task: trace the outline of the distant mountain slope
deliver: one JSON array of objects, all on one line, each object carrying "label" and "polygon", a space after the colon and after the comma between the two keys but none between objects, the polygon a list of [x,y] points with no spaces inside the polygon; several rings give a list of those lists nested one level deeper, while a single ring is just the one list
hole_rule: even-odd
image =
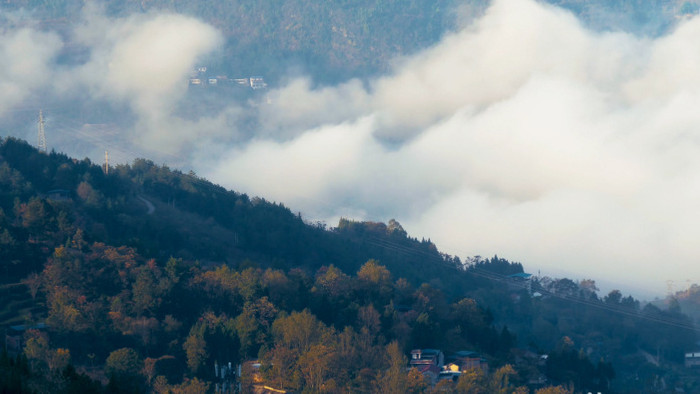
[{"label": "distant mountain slope", "polygon": [[[291,71],[308,73],[317,81],[329,83],[354,77],[367,77],[387,70],[397,56],[406,55],[436,43],[445,33],[457,29],[461,21],[482,12],[491,2],[484,0],[349,0],[315,1],[304,0],[262,1],[251,0],[219,1],[153,0],[149,1],[112,0],[103,2],[108,15],[121,16],[145,12],[173,12],[191,15],[206,21],[224,33],[227,42],[219,58],[209,60],[210,71],[236,77],[262,75],[274,83]],[[571,11],[594,29],[621,30],[647,35],[659,35],[674,24],[678,16],[697,14],[697,0],[548,0],[547,2]],[[83,2],[43,0],[37,1],[8,0],[1,3],[0,8],[8,11],[29,10],[34,18],[42,19],[41,27],[62,29],[80,19]]]},{"label": "distant mountain slope", "polygon": [[[87,241],[134,247],[143,255],[157,258],[180,257],[208,264],[230,264],[236,266],[249,259],[261,265],[281,268],[306,267],[312,271],[323,265],[332,264],[348,272],[355,272],[367,259],[376,258],[411,281],[437,279],[459,286],[451,279],[460,262],[440,253],[432,243],[409,238],[398,223],[388,227],[383,224],[344,222],[337,229],[325,229],[315,224],[308,224],[281,204],[227,190],[191,174],[184,174],[139,158],[131,165],[121,165],[110,169],[109,174],[87,160],[78,161],[61,154],[42,154],[25,142],[9,138],[0,144],[0,210],[0,225],[5,224],[8,237],[15,240],[10,247],[3,250],[9,262],[22,257],[24,268],[16,267],[16,279],[40,267],[51,251],[80,229]],[[154,204],[155,211],[149,215],[143,199]],[[425,277],[425,267],[430,266],[430,277]]]},{"label": "distant mountain slope", "polygon": [[[350,1],[345,0],[323,1],[294,0],[276,1],[239,0],[233,1],[209,1],[157,0],[147,1],[113,0],[104,2],[106,12],[113,17],[145,12],[173,12],[195,16],[209,23],[225,34],[226,42],[222,56],[208,63],[212,72],[227,74],[231,77],[247,77],[253,75],[264,75],[268,81],[276,82],[291,70],[303,71],[314,76],[316,80],[327,82],[357,76],[364,76],[388,69],[390,60],[399,55],[407,54],[434,43],[448,30],[455,26],[454,0],[372,0]],[[54,25],[61,28],[81,18],[80,2],[69,1],[40,1],[28,3],[22,1],[11,0],[0,4],[0,9],[15,10],[30,8],[35,16],[45,20],[41,27],[50,28]]]}]

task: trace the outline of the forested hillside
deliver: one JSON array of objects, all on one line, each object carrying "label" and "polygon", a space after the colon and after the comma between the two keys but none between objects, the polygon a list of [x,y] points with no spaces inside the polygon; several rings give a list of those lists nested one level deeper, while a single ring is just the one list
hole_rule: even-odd
[{"label": "forested hillside", "polygon": [[[0,358],[0,386],[5,391],[62,392],[197,392],[231,382],[214,373],[214,366],[260,363],[257,374],[243,368],[242,389],[262,385],[299,392],[420,392],[445,389],[463,392],[507,392],[563,385],[577,390],[665,391],[672,387],[697,390],[697,379],[683,367],[683,352],[693,349],[696,338],[693,324],[677,307],[665,311],[614,291],[599,297],[595,282],[541,277],[528,279],[521,265],[498,257],[461,259],[440,253],[431,241],[411,239],[397,221],[377,223],[342,220],[335,228],[308,222],[282,205],[221,188],[193,174],[186,174],[143,160],[106,169],[56,153],[44,154],[22,141],[10,138],[0,142],[0,268],[2,275],[0,326],[22,340]],[[415,368],[406,373],[410,349],[439,349],[447,355],[465,351],[478,353],[489,366],[433,386]]]}]

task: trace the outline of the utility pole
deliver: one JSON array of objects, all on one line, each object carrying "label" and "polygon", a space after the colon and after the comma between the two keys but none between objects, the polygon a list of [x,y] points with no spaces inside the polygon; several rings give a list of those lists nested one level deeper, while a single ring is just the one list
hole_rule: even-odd
[{"label": "utility pole", "polygon": [[108,152],[106,149],[105,154],[105,160],[104,171],[107,176],[109,173],[109,159]]},{"label": "utility pole", "polygon": [[43,117],[43,114],[41,108],[39,112],[38,127],[38,150],[41,152],[46,153],[47,151],[47,146],[45,132],[44,128],[45,124]]}]

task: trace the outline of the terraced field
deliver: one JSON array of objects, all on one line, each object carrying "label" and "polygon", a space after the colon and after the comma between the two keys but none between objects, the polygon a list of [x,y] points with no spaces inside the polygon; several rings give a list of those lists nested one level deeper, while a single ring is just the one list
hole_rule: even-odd
[{"label": "terraced field", "polygon": [[32,298],[27,286],[21,283],[12,283],[8,284],[0,285],[0,328],[2,331],[9,326],[19,324],[23,324],[29,320],[34,321],[43,320],[45,316],[44,299],[38,295],[36,299]]}]

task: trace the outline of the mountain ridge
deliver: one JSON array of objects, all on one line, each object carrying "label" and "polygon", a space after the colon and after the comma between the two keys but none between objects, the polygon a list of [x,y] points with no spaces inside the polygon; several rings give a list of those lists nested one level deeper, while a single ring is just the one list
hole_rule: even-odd
[{"label": "mountain ridge", "polygon": [[[386,352],[388,340],[396,340],[404,352],[415,347],[480,350],[496,368],[514,365],[521,385],[543,373],[553,385],[575,378],[577,387],[592,387],[611,381],[607,365],[615,366],[615,390],[641,388],[633,376],[664,377],[690,389],[697,383],[682,366],[684,352],[692,349],[697,334],[691,321],[676,308],[665,311],[614,291],[599,298],[595,282],[539,277],[525,281],[522,265],[497,257],[464,261],[441,253],[431,241],[410,238],[396,220],[384,223],[341,220],[336,228],[326,229],[321,223],[308,223],[282,205],[220,188],[203,179],[138,158],[133,164],[110,167],[109,174],[88,160],[78,160],[53,152],[46,154],[15,138],[0,141],[0,255],[5,283],[17,283],[0,294],[18,302],[6,303],[3,325],[49,321],[49,337],[36,336],[34,342],[53,350],[43,355],[24,349],[37,373],[32,379],[45,379],[60,348],[87,374],[90,354],[98,354],[108,371],[110,357],[127,357],[114,346],[122,346],[142,358],[172,357],[178,371],[169,383],[176,384],[184,377],[212,383],[216,380],[200,368],[229,357],[241,361],[257,355],[273,364],[282,333],[271,330],[271,321],[306,312],[327,329],[360,328],[377,312],[372,345],[377,352]],[[537,353],[555,355],[564,369],[545,369],[516,355],[528,348]],[[304,383],[271,369],[265,376],[289,389],[304,387]],[[115,385],[149,385],[138,368]],[[482,325],[457,327],[462,309]],[[199,343],[214,351],[193,358]],[[646,355],[660,349],[663,358],[652,363]],[[567,372],[566,368],[585,367],[599,372]],[[246,316],[257,316],[255,325],[245,329]],[[107,383],[108,375],[92,374],[92,378]],[[92,337],[92,348],[75,341]],[[377,358],[371,368],[386,368]],[[154,205],[152,215],[141,197]],[[216,349],[229,349],[227,357]],[[331,340],[323,346],[339,346]],[[357,370],[353,379],[362,379]]]}]

